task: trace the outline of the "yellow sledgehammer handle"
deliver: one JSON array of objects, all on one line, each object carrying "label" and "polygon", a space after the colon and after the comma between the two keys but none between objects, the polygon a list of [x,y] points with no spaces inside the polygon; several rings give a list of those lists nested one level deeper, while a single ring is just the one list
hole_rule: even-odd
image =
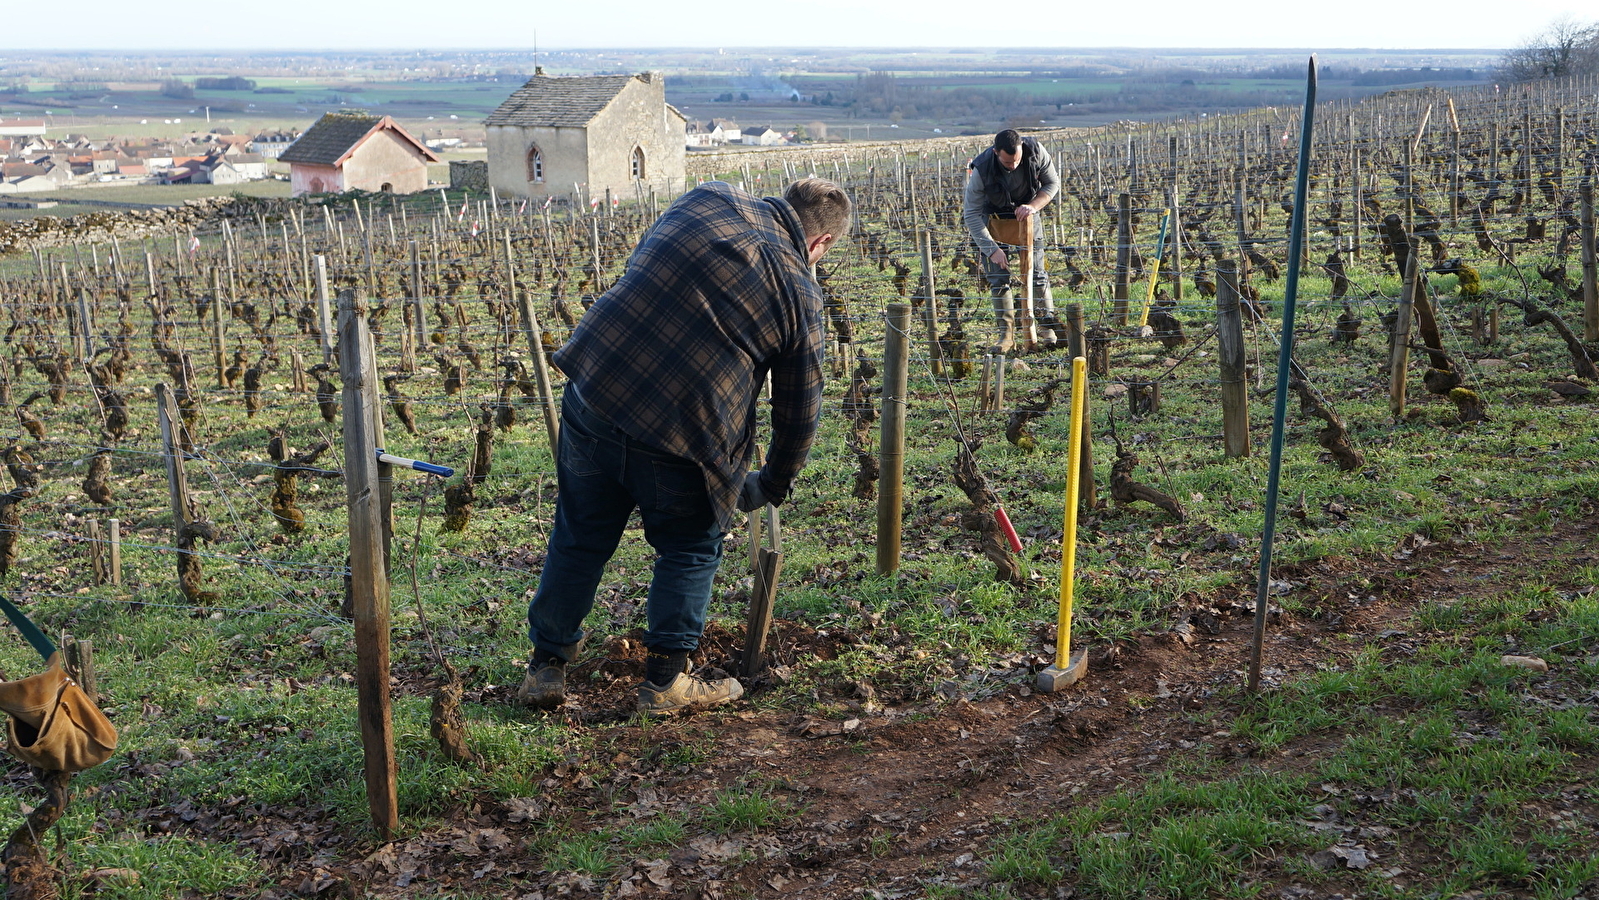
[{"label": "yellow sledgehammer handle", "polygon": [[1080,458],[1082,451],[1083,422],[1086,405],[1086,358],[1079,356],[1074,359],[1072,365],[1071,413],[1064,520],[1059,612],[1057,626],[1056,666],[1063,669],[1070,665],[1071,624],[1072,615],[1077,519],[1080,483]]}]

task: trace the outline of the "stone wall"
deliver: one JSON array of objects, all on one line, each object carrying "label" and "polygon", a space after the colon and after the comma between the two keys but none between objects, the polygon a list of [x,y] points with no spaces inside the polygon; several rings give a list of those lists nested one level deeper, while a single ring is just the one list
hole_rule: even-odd
[{"label": "stone wall", "polygon": [[453,160],[449,162],[450,189],[474,191],[486,193],[489,188],[488,165],[487,160]]}]

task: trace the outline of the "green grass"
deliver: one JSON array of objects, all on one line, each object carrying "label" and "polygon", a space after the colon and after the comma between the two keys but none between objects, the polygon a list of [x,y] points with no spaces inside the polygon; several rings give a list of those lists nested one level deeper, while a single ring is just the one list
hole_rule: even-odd
[{"label": "green grass", "polygon": [[[1329,836],[1304,827],[1314,806],[1331,804],[1341,825],[1388,829],[1437,858],[1407,882],[1449,891],[1509,891],[1537,897],[1565,896],[1599,872],[1593,822],[1542,815],[1539,804],[1568,793],[1583,778],[1575,764],[1588,757],[1598,735],[1588,703],[1561,708],[1527,703],[1534,678],[1570,697],[1593,687],[1595,673],[1578,668],[1550,678],[1499,665],[1498,651],[1481,648],[1483,627],[1498,625],[1496,644],[1527,641],[1547,631],[1562,634],[1591,615],[1587,595],[1563,595],[1535,579],[1526,585],[1452,603],[1446,618],[1425,606],[1418,616],[1432,631],[1431,640],[1400,665],[1382,660],[1379,643],[1355,655],[1345,667],[1310,673],[1240,705],[1226,732],[1255,745],[1264,761],[1291,745],[1330,748],[1312,770],[1291,774],[1265,761],[1235,766],[1218,762],[1204,747],[1174,757],[1146,782],[1043,822],[1016,826],[991,846],[985,857],[990,880],[1025,897],[1028,887],[1070,883],[1080,895],[1097,898],[1253,897],[1253,881],[1273,859],[1312,883],[1328,876],[1306,861],[1312,852],[1329,846]],[[1362,875],[1369,890],[1385,891],[1379,864]],[[1530,604],[1546,612],[1537,623],[1524,616]]]},{"label": "green grass", "polygon": [[770,789],[762,786],[743,785],[717,792],[705,813],[705,822],[711,830],[720,834],[760,831],[779,825],[792,819],[797,813],[792,804],[782,798],[774,797]]}]

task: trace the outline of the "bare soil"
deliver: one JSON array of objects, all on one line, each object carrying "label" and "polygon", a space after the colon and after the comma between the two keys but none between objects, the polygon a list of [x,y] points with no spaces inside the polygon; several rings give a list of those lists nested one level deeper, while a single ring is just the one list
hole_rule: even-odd
[{"label": "bare soil", "polygon": [[[642,674],[642,651],[635,642],[616,641],[558,716],[598,738],[594,755],[550,767],[537,796],[507,803],[489,798],[461,804],[447,815],[448,823],[385,845],[350,837],[321,809],[150,809],[148,826],[238,841],[270,862],[278,883],[266,896],[775,897],[921,896],[928,881],[972,889],[986,883],[982,860],[995,834],[1139,783],[1181,752],[1207,753],[1228,772],[1265,778],[1308,770],[1342,742],[1339,734],[1314,735],[1269,754],[1230,736],[1226,725],[1248,702],[1241,692],[1253,628],[1252,587],[1241,578],[1235,589],[1196,605],[1178,620],[1191,627],[1091,649],[1089,677],[1060,694],[1035,693],[1031,666],[1004,663],[1003,689],[981,701],[933,699],[878,707],[869,687],[840,686],[841,707],[862,710],[826,719],[747,705],[643,725],[630,717],[633,688]],[[1377,559],[1330,559],[1275,576],[1308,583],[1300,595],[1323,598],[1312,616],[1273,613],[1266,635],[1264,681],[1269,685],[1347,661],[1370,644],[1401,658],[1428,638],[1413,633],[1409,618],[1423,604],[1501,590],[1554,557],[1592,564],[1599,514],[1542,538],[1508,546],[1443,543],[1406,546]],[[623,865],[604,880],[544,871],[529,845],[555,824],[571,832],[635,823],[674,810],[701,810],[728,789],[764,791],[796,813],[775,827],[720,835],[691,817],[685,845]],[[774,642],[780,658],[832,655],[861,637],[779,621]],[[1430,850],[1386,829],[1374,829],[1364,843],[1383,864],[1414,873],[1434,869]],[[1302,893],[1278,860],[1262,860],[1255,875],[1271,897],[1331,896],[1339,879]],[[727,665],[739,650],[739,635],[712,631],[702,661]],[[1570,792],[1551,801],[1592,820],[1596,804]],[[467,700],[506,701],[514,685],[467,694]],[[1034,887],[1031,896],[1069,896],[1071,889]],[[700,750],[693,765],[673,765],[686,747]],[[1596,761],[1588,756],[1575,767],[1591,775]]]}]

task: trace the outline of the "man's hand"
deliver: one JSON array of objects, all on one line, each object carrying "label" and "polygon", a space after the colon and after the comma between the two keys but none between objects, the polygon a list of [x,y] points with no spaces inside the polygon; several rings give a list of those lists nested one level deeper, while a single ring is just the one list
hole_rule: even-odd
[{"label": "man's hand", "polygon": [[1030,217],[1035,213],[1035,209],[1031,206],[1027,204],[1021,204],[1016,207],[1014,215],[1018,221],[1024,221]]},{"label": "man's hand", "polygon": [[995,250],[989,257],[990,261],[995,265],[1003,269],[1009,270],[1007,256],[1004,250],[1001,248]]},{"label": "man's hand", "polygon": [[737,506],[740,511],[751,512],[767,505],[768,501],[760,485],[760,474],[757,470],[748,473],[739,493],[737,501]]}]

